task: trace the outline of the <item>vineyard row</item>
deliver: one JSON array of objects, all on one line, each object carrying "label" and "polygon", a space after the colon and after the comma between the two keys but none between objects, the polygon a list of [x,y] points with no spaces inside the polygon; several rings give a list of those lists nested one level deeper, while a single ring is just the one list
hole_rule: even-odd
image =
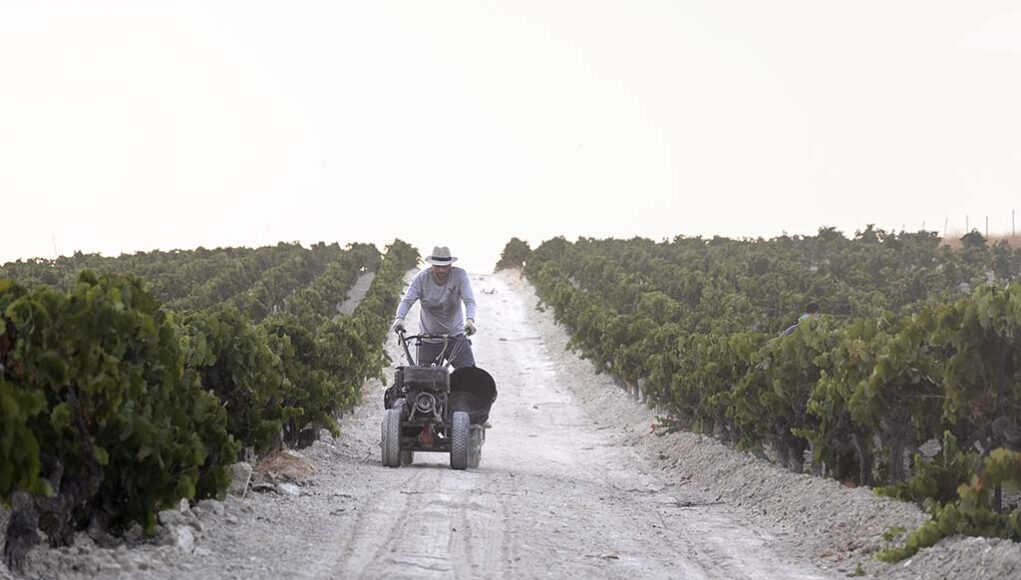
[{"label": "vineyard row", "polygon": [[[307,445],[323,427],[336,434],[338,416],[357,402],[363,381],[380,375],[388,360],[383,348],[390,318],[401,293],[404,273],[417,263],[418,251],[397,239],[382,257],[371,245],[301,247],[283,244],[271,248],[138,254],[115,259],[79,255],[59,261],[20,262],[3,266],[0,276],[15,276],[22,284],[0,277],[0,497],[14,508],[10,522],[35,523],[8,540],[8,546],[36,537],[35,524],[45,532],[52,545],[68,545],[76,529],[97,524],[117,533],[136,521],[153,532],[157,513],[184,499],[222,497],[230,481],[230,468],[244,447],[262,453],[287,445]],[[371,285],[351,316],[338,315],[337,307],[361,274],[374,271]],[[74,283],[67,278],[82,265],[98,266],[75,274]]]}]

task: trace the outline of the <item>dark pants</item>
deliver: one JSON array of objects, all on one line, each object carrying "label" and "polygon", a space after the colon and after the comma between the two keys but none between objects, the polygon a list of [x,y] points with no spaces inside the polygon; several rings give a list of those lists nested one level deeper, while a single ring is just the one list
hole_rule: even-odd
[{"label": "dark pants", "polygon": [[451,365],[454,369],[471,366],[476,366],[471,346],[470,339],[464,338],[458,346],[457,340],[453,339],[449,341],[445,353],[443,343],[430,343],[424,342],[419,345],[417,350],[416,357],[419,365],[430,366],[443,351],[443,359],[449,359],[453,353],[455,357],[450,361]]}]

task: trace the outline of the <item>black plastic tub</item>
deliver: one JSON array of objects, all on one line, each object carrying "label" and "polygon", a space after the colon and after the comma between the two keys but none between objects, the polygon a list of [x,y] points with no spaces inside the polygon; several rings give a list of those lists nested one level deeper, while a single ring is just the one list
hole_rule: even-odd
[{"label": "black plastic tub", "polygon": [[450,377],[450,393],[448,397],[449,407],[451,412],[463,411],[468,412],[472,424],[481,424],[488,420],[490,409],[497,396],[497,391],[494,379],[489,373],[478,367],[463,367],[453,371]]}]

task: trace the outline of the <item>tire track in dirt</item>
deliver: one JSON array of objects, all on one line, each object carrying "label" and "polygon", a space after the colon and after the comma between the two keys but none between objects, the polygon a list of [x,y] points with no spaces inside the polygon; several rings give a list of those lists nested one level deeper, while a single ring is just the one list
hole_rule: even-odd
[{"label": "tire track in dirt", "polygon": [[359,514],[342,551],[329,575],[336,578],[426,578],[455,577],[468,578],[494,574],[500,575],[504,540],[500,523],[503,518],[500,502],[480,488],[480,475],[469,472],[452,472],[447,465],[432,458],[422,464],[403,467],[399,471],[412,471],[417,475],[403,480],[400,486],[390,486],[375,497],[371,505]]},{"label": "tire track in dirt", "polygon": [[336,577],[352,578],[357,577],[369,577],[370,571],[378,569],[381,560],[390,556],[395,547],[394,543],[406,535],[406,528],[409,522],[407,514],[419,513],[419,498],[403,490],[418,488],[424,479],[435,480],[435,475],[428,472],[415,470],[412,476],[401,479],[399,484],[391,485],[375,494],[370,505],[362,509],[353,524],[353,528],[356,532],[349,535],[330,575]]}]

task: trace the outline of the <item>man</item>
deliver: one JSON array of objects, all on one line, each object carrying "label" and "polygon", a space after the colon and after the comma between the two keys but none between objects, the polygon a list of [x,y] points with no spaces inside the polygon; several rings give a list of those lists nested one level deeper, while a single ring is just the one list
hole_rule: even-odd
[{"label": "man", "polygon": [[[452,257],[448,247],[435,247],[431,255],[424,259],[431,267],[418,273],[411,283],[398,307],[393,329],[399,333],[405,330],[404,319],[415,301],[421,301],[420,332],[424,334],[448,335],[455,337],[461,335],[472,336],[476,331],[474,320],[476,305],[468,274],[464,269],[452,265],[458,258]],[[454,355],[450,365],[455,369],[468,366],[476,366],[470,343],[465,337],[454,353],[456,341],[454,337],[447,344],[447,351],[443,352],[444,344],[443,339],[425,340],[419,347],[417,355],[419,364],[428,365],[435,361],[442,353],[444,359]],[[461,307],[463,301],[464,314]]]},{"label": "man", "polygon": [[818,319],[821,314],[821,310],[819,306],[816,302],[811,302],[806,306],[805,313],[801,315],[795,323],[782,332],[779,336],[784,337],[788,336],[794,332],[800,322],[809,318]]}]

